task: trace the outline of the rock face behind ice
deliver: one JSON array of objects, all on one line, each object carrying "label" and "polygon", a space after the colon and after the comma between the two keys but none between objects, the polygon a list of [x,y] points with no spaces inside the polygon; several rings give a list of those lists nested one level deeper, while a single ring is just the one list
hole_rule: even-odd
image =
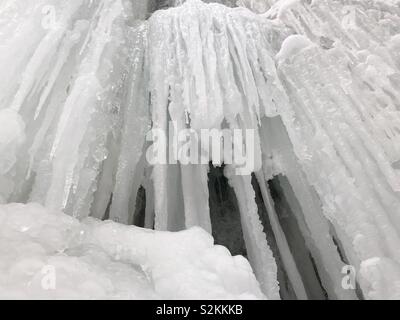
[{"label": "rock face behind ice", "polygon": [[253,299],[264,298],[247,260],[240,256],[232,257],[225,247],[214,246],[212,237],[198,227],[178,233],[158,232],[91,219],[81,222],[62,213],[48,211],[38,204],[12,204],[0,207],[0,299],[47,299],[199,299]]}]

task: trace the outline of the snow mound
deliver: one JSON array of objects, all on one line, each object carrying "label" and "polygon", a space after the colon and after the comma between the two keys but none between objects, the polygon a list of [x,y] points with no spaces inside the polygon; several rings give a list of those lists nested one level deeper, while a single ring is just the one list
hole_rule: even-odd
[{"label": "snow mound", "polygon": [[0,299],[190,299],[264,299],[250,266],[246,259],[240,256],[232,257],[226,248],[213,245],[213,238],[200,228],[194,228],[178,233],[152,231],[107,221],[103,222],[90,218],[81,222],[62,213],[49,211],[37,204],[11,204],[0,206]]},{"label": "snow mound", "polygon": [[299,53],[304,49],[309,48],[307,47],[313,46],[313,44],[309,39],[304,36],[300,35],[292,35],[287,38],[286,38],[282,44],[281,49],[277,55],[276,54],[276,59],[280,62],[281,62],[288,59],[293,56],[294,56]]}]

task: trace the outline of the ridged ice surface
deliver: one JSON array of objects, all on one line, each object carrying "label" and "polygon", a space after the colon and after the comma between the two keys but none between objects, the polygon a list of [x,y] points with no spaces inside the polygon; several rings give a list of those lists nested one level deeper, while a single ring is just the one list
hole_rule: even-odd
[{"label": "ridged ice surface", "polygon": [[[176,232],[196,225],[211,232],[208,183],[208,164],[149,165],[146,160],[146,134],[151,127],[168,131],[171,119],[179,129],[254,129],[254,170],[286,273],[298,298],[307,296],[290,247],[273,206],[267,181],[284,174],[296,197],[289,202],[298,204],[295,216],[328,298],[355,299],[356,293],[342,288],[342,267],[348,263],[357,270],[357,282],[365,298],[399,298],[400,268],[400,5],[397,0],[325,0],[237,1],[237,8],[195,0],[162,2],[113,0],[33,1],[28,2],[5,0],[0,5],[0,72],[4,80],[0,84],[0,203],[37,202],[52,210],[64,212],[80,220],[91,216],[127,224],[133,224],[137,193],[141,185],[146,189],[145,227]],[[280,298],[276,263],[259,217],[250,175],[236,176],[234,163],[224,171],[236,194],[248,257],[263,291],[268,298]],[[148,20],[144,20],[156,3],[166,9],[154,12]]]},{"label": "ridged ice surface", "polygon": [[[345,7],[341,1],[319,1],[315,5],[298,2],[278,14],[285,25],[313,42],[298,53],[278,62],[279,75],[290,101],[287,108],[282,109],[281,115],[293,144],[294,149],[310,184],[314,187],[320,197],[324,213],[335,226],[351,264],[358,267],[361,262],[361,276],[359,280],[367,297],[398,298],[399,292],[381,285],[381,281],[398,282],[399,262],[399,174],[398,160],[400,90],[398,43],[400,8],[394,1],[349,1]],[[274,7],[267,15],[273,17],[275,13]]]}]

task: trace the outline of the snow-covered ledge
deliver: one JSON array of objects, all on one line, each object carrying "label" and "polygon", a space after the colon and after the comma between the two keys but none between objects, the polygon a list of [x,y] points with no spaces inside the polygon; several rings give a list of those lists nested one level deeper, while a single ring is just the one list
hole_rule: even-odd
[{"label": "snow-covered ledge", "polygon": [[132,226],[121,225],[110,221],[104,223],[91,217],[81,222],[60,212],[52,212],[37,204],[10,204],[0,206],[0,299],[242,299],[264,299],[257,281],[247,260],[240,256],[232,257],[228,250],[221,246],[215,246],[212,237],[199,227],[176,233],[147,230]]}]

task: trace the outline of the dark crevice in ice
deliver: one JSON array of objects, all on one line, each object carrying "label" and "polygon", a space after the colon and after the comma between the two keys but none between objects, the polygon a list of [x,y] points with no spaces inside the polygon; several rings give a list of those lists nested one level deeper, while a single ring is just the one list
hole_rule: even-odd
[{"label": "dark crevice in ice", "polygon": [[337,249],[337,251],[339,255],[342,262],[348,265],[349,263],[345,255],[342,250],[340,245],[339,242],[335,236],[332,236],[333,243],[334,243]]},{"label": "dark crevice in ice", "polygon": [[161,10],[170,8],[175,6],[175,0],[154,0],[155,11],[156,10]]},{"label": "dark crevice in ice", "polygon": [[110,196],[110,197],[106,210],[103,217],[103,221],[111,219],[110,218],[110,211],[112,203],[113,195],[112,193]]},{"label": "dark crevice in ice", "polygon": [[304,236],[302,233],[295,215],[291,209],[289,198],[293,201],[296,197],[292,189],[288,190],[288,188],[283,189],[280,183],[280,180],[286,180],[285,185],[290,185],[286,177],[279,175],[268,182],[269,186],[273,200],[274,200],[275,208],[279,221],[281,227],[284,233],[289,246],[290,250],[302,279],[308,298],[315,300],[324,300],[328,299],[328,295],[321,282],[321,279],[313,257],[308,247]]},{"label": "dark crevice in ice", "polygon": [[270,220],[262,195],[261,189],[257,180],[257,179],[253,173],[252,178],[252,183],[256,196],[256,203],[258,208],[258,212],[264,229],[263,230],[266,236],[269,245],[273,253],[277,266],[277,276],[280,287],[280,295],[282,299],[287,300],[296,300],[297,298],[292,285],[288,276],[285,268],[280,254],[275,236],[271,225]]},{"label": "dark crevice in ice", "polygon": [[241,224],[241,220],[239,208],[236,196],[234,191],[229,184],[227,179],[224,175],[224,166],[220,167],[215,167],[210,163],[210,170],[208,175],[209,199],[210,214],[212,227],[212,233],[216,244],[224,246],[228,248],[232,255],[247,255]]},{"label": "dark crevice in ice", "polygon": [[[346,265],[350,265],[350,263],[347,257],[346,256],[344,249],[340,240],[336,233],[334,226],[330,223],[330,231],[333,242],[335,245],[342,262]],[[363,300],[365,299],[360,286],[358,282],[356,280],[356,286],[355,291],[356,295],[359,300]]]},{"label": "dark crevice in ice", "polygon": [[135,210],[133,218],[133,225],[144,228],[145,226],[146,205],[146,191],[144,187],[140,185],[140,187],[137,194],[136,201]]},{"label": "dark crevice in ice", "polygon": [[[309,254],[309,258],[312,264],[315,275],[318,281],[320,287],[322,291],[323,295],[325,299],[322,300],[330,300],[327,292],[323,286],[315,261],[311,253],[312,252],[308,252]],[[323,299],[319,299],[321,300]],[[306,289],[307,291],[307,288]]]}]

